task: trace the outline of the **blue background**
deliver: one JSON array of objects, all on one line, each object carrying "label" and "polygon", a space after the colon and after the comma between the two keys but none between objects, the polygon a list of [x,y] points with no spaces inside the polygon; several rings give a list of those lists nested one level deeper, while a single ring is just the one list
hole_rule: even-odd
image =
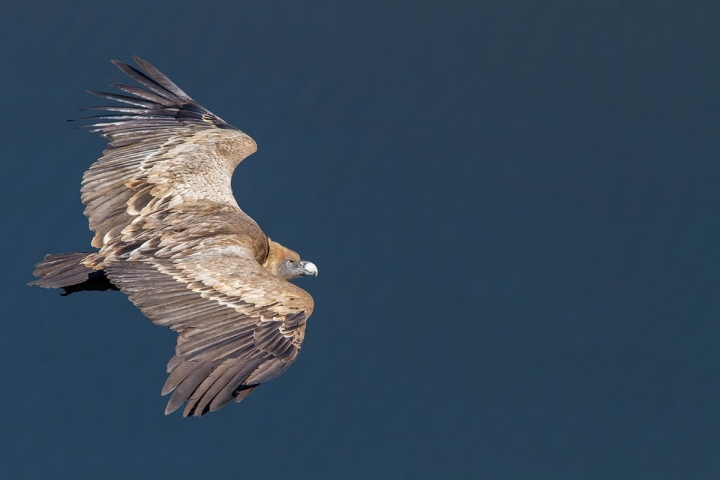
[{"label": "blue background", "polygon": [[[716,2],[423,1],[395,2],[369,0],[361,2],[98,2],[5,2],[0,12],[2,66],[3,228],[0,423],[0,468],[11,478],[422,478],[563,479],[716,478],[720,470],[720,425],[718,255],[720,76],[720,5]],[[84,92],[126,79],[108,60],[130,61],[134,53],[152,62],[204,106],[256,139],[260,151],[238,167],[233,184],[240,205],[274,238],[319,265],[320,277],[298,282],[314,296],[316,307],[298,363],[242,402],[196,420],[162,415],[166,399],[159,396],[176,335],[152,324],[118,292],[77,294],[63,299],[54,291],[26,287],[35,263],[46,253],[89,250],[90,236],[79,199],[81,174],[100,154],[104,142],[65,123],[82,107],[99,103]]]}]

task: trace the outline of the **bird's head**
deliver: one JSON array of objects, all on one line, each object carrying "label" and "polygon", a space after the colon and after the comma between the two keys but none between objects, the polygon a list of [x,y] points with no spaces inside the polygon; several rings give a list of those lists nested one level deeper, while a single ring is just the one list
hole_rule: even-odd
[{"label": "bird's head", "polygon": [[270,247],[268,256],[263,265],[264,268],[278,277],[288,280],[302,276],[318,276],[318,269],[312,262],[301,260],[300,256],[295,252],[271,240],[270,241]]},{"label": "bird's head", "polygon": [[317,276],[318,272],[317,267],[312,262],[300,260],[301,259],[295,260],[289,258],[282,262],[276,274],[282,278],[288,280],[302,276],[306,276],[310,275]]}]

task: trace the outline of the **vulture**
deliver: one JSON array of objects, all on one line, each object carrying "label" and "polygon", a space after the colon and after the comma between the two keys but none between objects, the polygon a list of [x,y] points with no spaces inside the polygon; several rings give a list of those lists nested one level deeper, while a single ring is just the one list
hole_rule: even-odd
[{"label": "vulture", "polygon": [[149,62],[134,56],[138,68],[113,59],[112,63],[138,84],[112,84],[123,93],[88,92],[117,104],[86,109],[103,112],[87,118],[87,128],[109,141],[102,155],[84,174],[80,193],[93,237],[94,252],[50,254],[37,264],[31,285],[64,289],[63,295],[81,291],[121,290],[154,324],[170,328],[178,334],[175,352],[167,365],[168,376],[161,394],[172,393],[164,413],[169,414],[185,404],[183,416],[199,416],[218,409],[233,400],[240,402],[260,384],[281,375],[297,358],[314,304],[310,294],[290,282],[293,278],[318,274],[317,266],[266,236],[256,222],[239,207],[231,188],[232,173],[238,164],[258,149],[253,138],[233,127],[197,103]]}]

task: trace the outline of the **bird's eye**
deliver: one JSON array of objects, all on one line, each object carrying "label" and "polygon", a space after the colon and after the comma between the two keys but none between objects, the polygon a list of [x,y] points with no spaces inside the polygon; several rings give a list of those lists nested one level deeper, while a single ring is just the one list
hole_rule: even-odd
[{"label": "bird's eye", "polygon": [[284,263],[287,264],[285,265],[289,267],[293,265],[293,261],[292,260],[288,260]]}]

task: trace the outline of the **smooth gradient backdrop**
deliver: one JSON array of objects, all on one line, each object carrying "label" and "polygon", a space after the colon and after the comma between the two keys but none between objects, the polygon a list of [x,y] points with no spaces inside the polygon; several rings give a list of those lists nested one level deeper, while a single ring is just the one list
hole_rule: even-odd
[{"label": "smooth gradient backdrop", "polygon": [[[720,343],[719,254],[720,2],[511,1],[87,2],[3,2],[0,11],[2,106],[2,333],[0,337],[0,469],[4,478],[297,478],[320,479],[422,478],[565,479],[717,478],[720,473]],[[35,263],[47,253],[88,250],[91,237],[78,195],[82,173],[101,153],[103,141],[65,122],[83,115],[78,108],[101,103],[84,92],[127,80],[108,59],[131,60],[134,53],[150,61],[204,106],[257,140],[259,151],[238,167],[232,184],[240,205],[273,237],[319,265],[319,277],[297,282],[314,296],[316,305],[299,360],[282,377],[263,385],[246,400],[199,419],[162,415],[166,401],[159,393],[176,339],[173,332],[153,325],[119,292],[91,293],[60,297],[59,292],[26,287]]]}]

